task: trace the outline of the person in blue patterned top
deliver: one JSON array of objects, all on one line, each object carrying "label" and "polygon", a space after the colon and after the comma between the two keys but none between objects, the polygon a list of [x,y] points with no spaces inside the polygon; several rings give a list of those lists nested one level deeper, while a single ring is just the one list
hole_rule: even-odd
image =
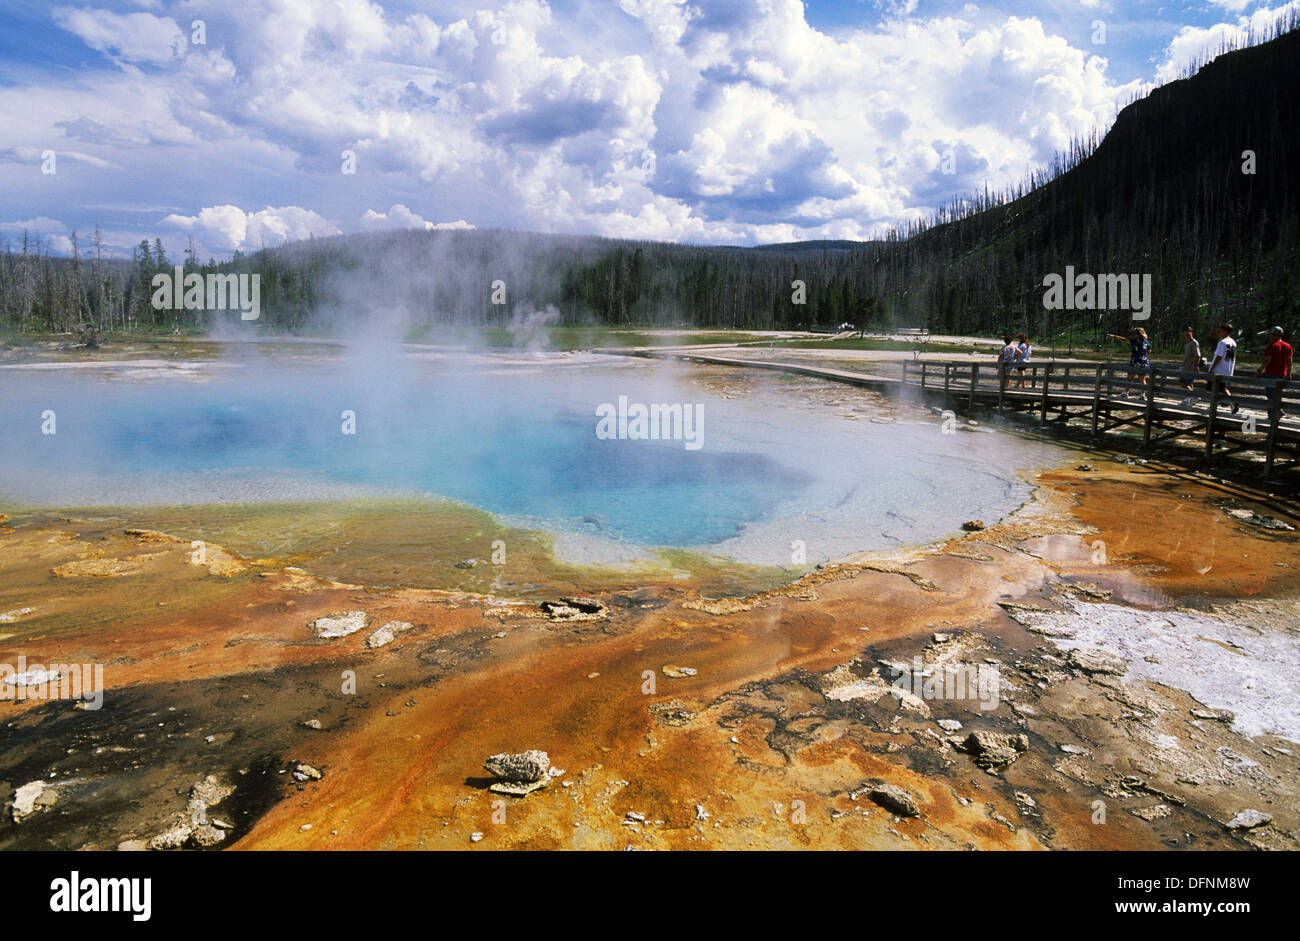
[{"label": "person in blue patterned top", "polygon": [[[1129,367],[1135,370],[1140,369],[1144,372],[1132,372],[1128,374],[1127,378],[1130,383],[1136,381],[1143,385],[1147,384],[1145,370],[1150,368],[1149,355],[1151,346],[1144,328],[1134,327],[1128,337],[1111,334],[1107,336],[1117,341],[1130,343],[1131,353]],[[1141,391],[1135,390],[1131,392],[1126,391],[1125,397],[1142,397]]]},{"label": "person in blue patterned top", "polygon": [[1001,389],[1006,389],[1011,368],[1018,354],[1017,349],[1010,334],[1003,336],[1003,346],[999,354],[1000,378]]}]

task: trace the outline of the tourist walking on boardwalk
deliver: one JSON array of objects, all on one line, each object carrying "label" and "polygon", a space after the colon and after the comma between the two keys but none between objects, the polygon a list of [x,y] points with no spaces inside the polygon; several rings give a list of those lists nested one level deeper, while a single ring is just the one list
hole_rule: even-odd
[{"label": "tourist walking on boardwalk", "polygon": [[1281,326],[1275,326],[1269,330],[1270,342],[1264,351],[1261,367],[1254,373],[1258,377],[1269,377],[1290,380],[1292,371],[1293,347],[1283,339],[1284,332]]},{"label": "tourist walking on boardwalk", "polygon": [[1210,366],[1211,382],[1211,392],[1217,387],[1222,395],[1226,396],[1231,401],[1231,413],[1236,415],[1240,406],[1233,397],[1230,389],[1225,382],[1234,374],[1237,348],[1237,344],[1233,337],[1234,327],[1230,322],[1215,326],[1214,336],[1217,341],[1214,359]]},{"label": "tourist walking on boardwalk", "polygon": [[[1110,338],[1120,342],[1130,343],[1131,353],[1129,366],[1133,371],[1127,374],[1127,380],[1131,383],[1136,380],[1144,386],[1146,382],[1145,370],[1149,369],[1150,343],[1144,328],[1134,327],[1127,337],[1111,334],[1107,334]],[[1125,397],[1141,397],[1142,393],[1138,390],[1126,391]]]},{"label": "tourist walking on boardwalk", "polygon": [[[1201,372],[1201,352],[1199,342],[1196,340],[1193,327],[1189,325],[1184,327],[1182,332],[1185,343],[1184,350],[1184,355],[1181,367],[1182,378],[1186,380],[1184,387],[1190,392],[1194,391],[1195,376]],[[1188,405],[1193,404],[1196,400],[1195,396],[1189,396],[1183,400],[1181,404]]]},{"label": "tourist walking on boardwalk", "polygon": [[[1283,339],[1283,328],[1275,325],[1269,332],[1270,342],[1265,349],[1261,366],[1255,373],[1256,377],[1272,378],[1282,382],[1291,380],[1293,357],[1293,347]],[[1280,404],[1275,415],[1270,407],[1270,421],[1275,422],[1279,419],[1281,411]]]},{"label": "tourist walking on boardwalk", "polygon": [[1030,361],[1032,349],[1026,333],[1022,333],[1017,336],[1019,341],[1013,359],[1013,363],[1018,373],[1018,379],[1017,388],[1025,388],[1025,370]]},{"label": "tourist walking on boardwalk", "polygon": [[1007,383],[1010,369],[1016,358],[1017,351],[1010,334],[1003,336],[1004,345],[1001,350],[999,356],[1001,379],[1001,388],[1005,390]]}]

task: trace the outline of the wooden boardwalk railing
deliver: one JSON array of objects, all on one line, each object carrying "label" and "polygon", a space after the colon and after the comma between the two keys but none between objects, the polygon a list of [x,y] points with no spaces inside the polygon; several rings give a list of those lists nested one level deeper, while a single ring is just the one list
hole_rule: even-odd
[{"label": "wooden boardwalk railing", "polygon": [[942,396],[944,407],[981,405],[1001,410],[1038,411],[1043,423],[1090,419],[1092,434],[1099,435],[1127,426],[1141,426],[1143,449],[1173,439],[1204,436],[1203,455],[1206,462],[1249,451],[1263,454],[1265,475],[1300,466],[1300,384],[1275,379],[1237,376],[1212,384],[1207,373],[1189,374],[1159,365],[1138,369],[1124,364],[1034,363],[1021,370],[1004,368],[998,363],[903,361],[901,385],[921,390],[925,396]]},{"label": "wooden boardwalk railing", "polygon": [[[1199,450],[1198,458],[1209,464],[1230,456],[1252,452],[1261,456],[1265,480],[1276,480],[1277,472],[1300,470],[1300,383],[1240,376],[1226,380],[1231,399],[1207,382],[1208,374],[1187,374],[1160,365],[1137,370],[1118,363],[1094,364],[1050,361],[1030,364],[1023,371],[1012,369],[1005,373],[997,362],[876,360],[865,363],[871,373],[843,367],[725,355],[728,350],[681,348],[617,348],[595,351],[616,355],[671,359],[784,372],[870,388],[889,393],[919,394],[927,400],[942,399],[945,408],[989,407],[1039,413],[1043,424],[1082,422],[1096,438],[1125,427],[1141,426],[1141,449],[1181,439]],[[1129,381],[1129,375],[1145,378],[1147,382]],[[901,381],[893,370],[901,366]]]}]

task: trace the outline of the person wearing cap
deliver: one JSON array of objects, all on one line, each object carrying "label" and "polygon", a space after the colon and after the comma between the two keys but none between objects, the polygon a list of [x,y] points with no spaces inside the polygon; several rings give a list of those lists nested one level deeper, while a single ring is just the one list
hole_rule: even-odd
[{"label": "person wearing cap", "polygon": [[[1283,339],[1283,330],[1281,326],[1274,326],[1269,330],[1270,342],[1264,351],[1262,364],[1255,374],[1258,377],[1274,378],[1282,382],[1290,381],[1292,371],[1293,347]],[[1270,409],[1270,420],[1276,422],[1281,416],[1281,409],[1279,404],[1278,414],[1274,415]]]},{"label": "person wearing cap", "polygon": [[1282,326],[1273,326],[1269,332],[1270,341],[1263,353],[1263,361],[1255,376],[1272,377],[1287,380],[1291,378],[1293,355],[1293,347],[1282,339],[1284,332]]}]

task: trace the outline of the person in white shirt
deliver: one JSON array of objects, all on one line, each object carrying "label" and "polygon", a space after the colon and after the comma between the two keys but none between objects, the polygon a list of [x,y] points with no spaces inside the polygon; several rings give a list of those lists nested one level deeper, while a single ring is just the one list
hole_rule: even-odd
[{"label": "person in white shirt", "polygon": [[1233,336],[1234,328],[1231,323],[1217,325],[1214,336],[1219,340],[1215,350],[1215,356],[1210,368],[1212,388],[1217,383],[1221,394],[1227,397],[1231,403],[1231,414],[1237,414],[1239,407],[1226,383],[1226,379],[1234,375],[1237,345]]}]

